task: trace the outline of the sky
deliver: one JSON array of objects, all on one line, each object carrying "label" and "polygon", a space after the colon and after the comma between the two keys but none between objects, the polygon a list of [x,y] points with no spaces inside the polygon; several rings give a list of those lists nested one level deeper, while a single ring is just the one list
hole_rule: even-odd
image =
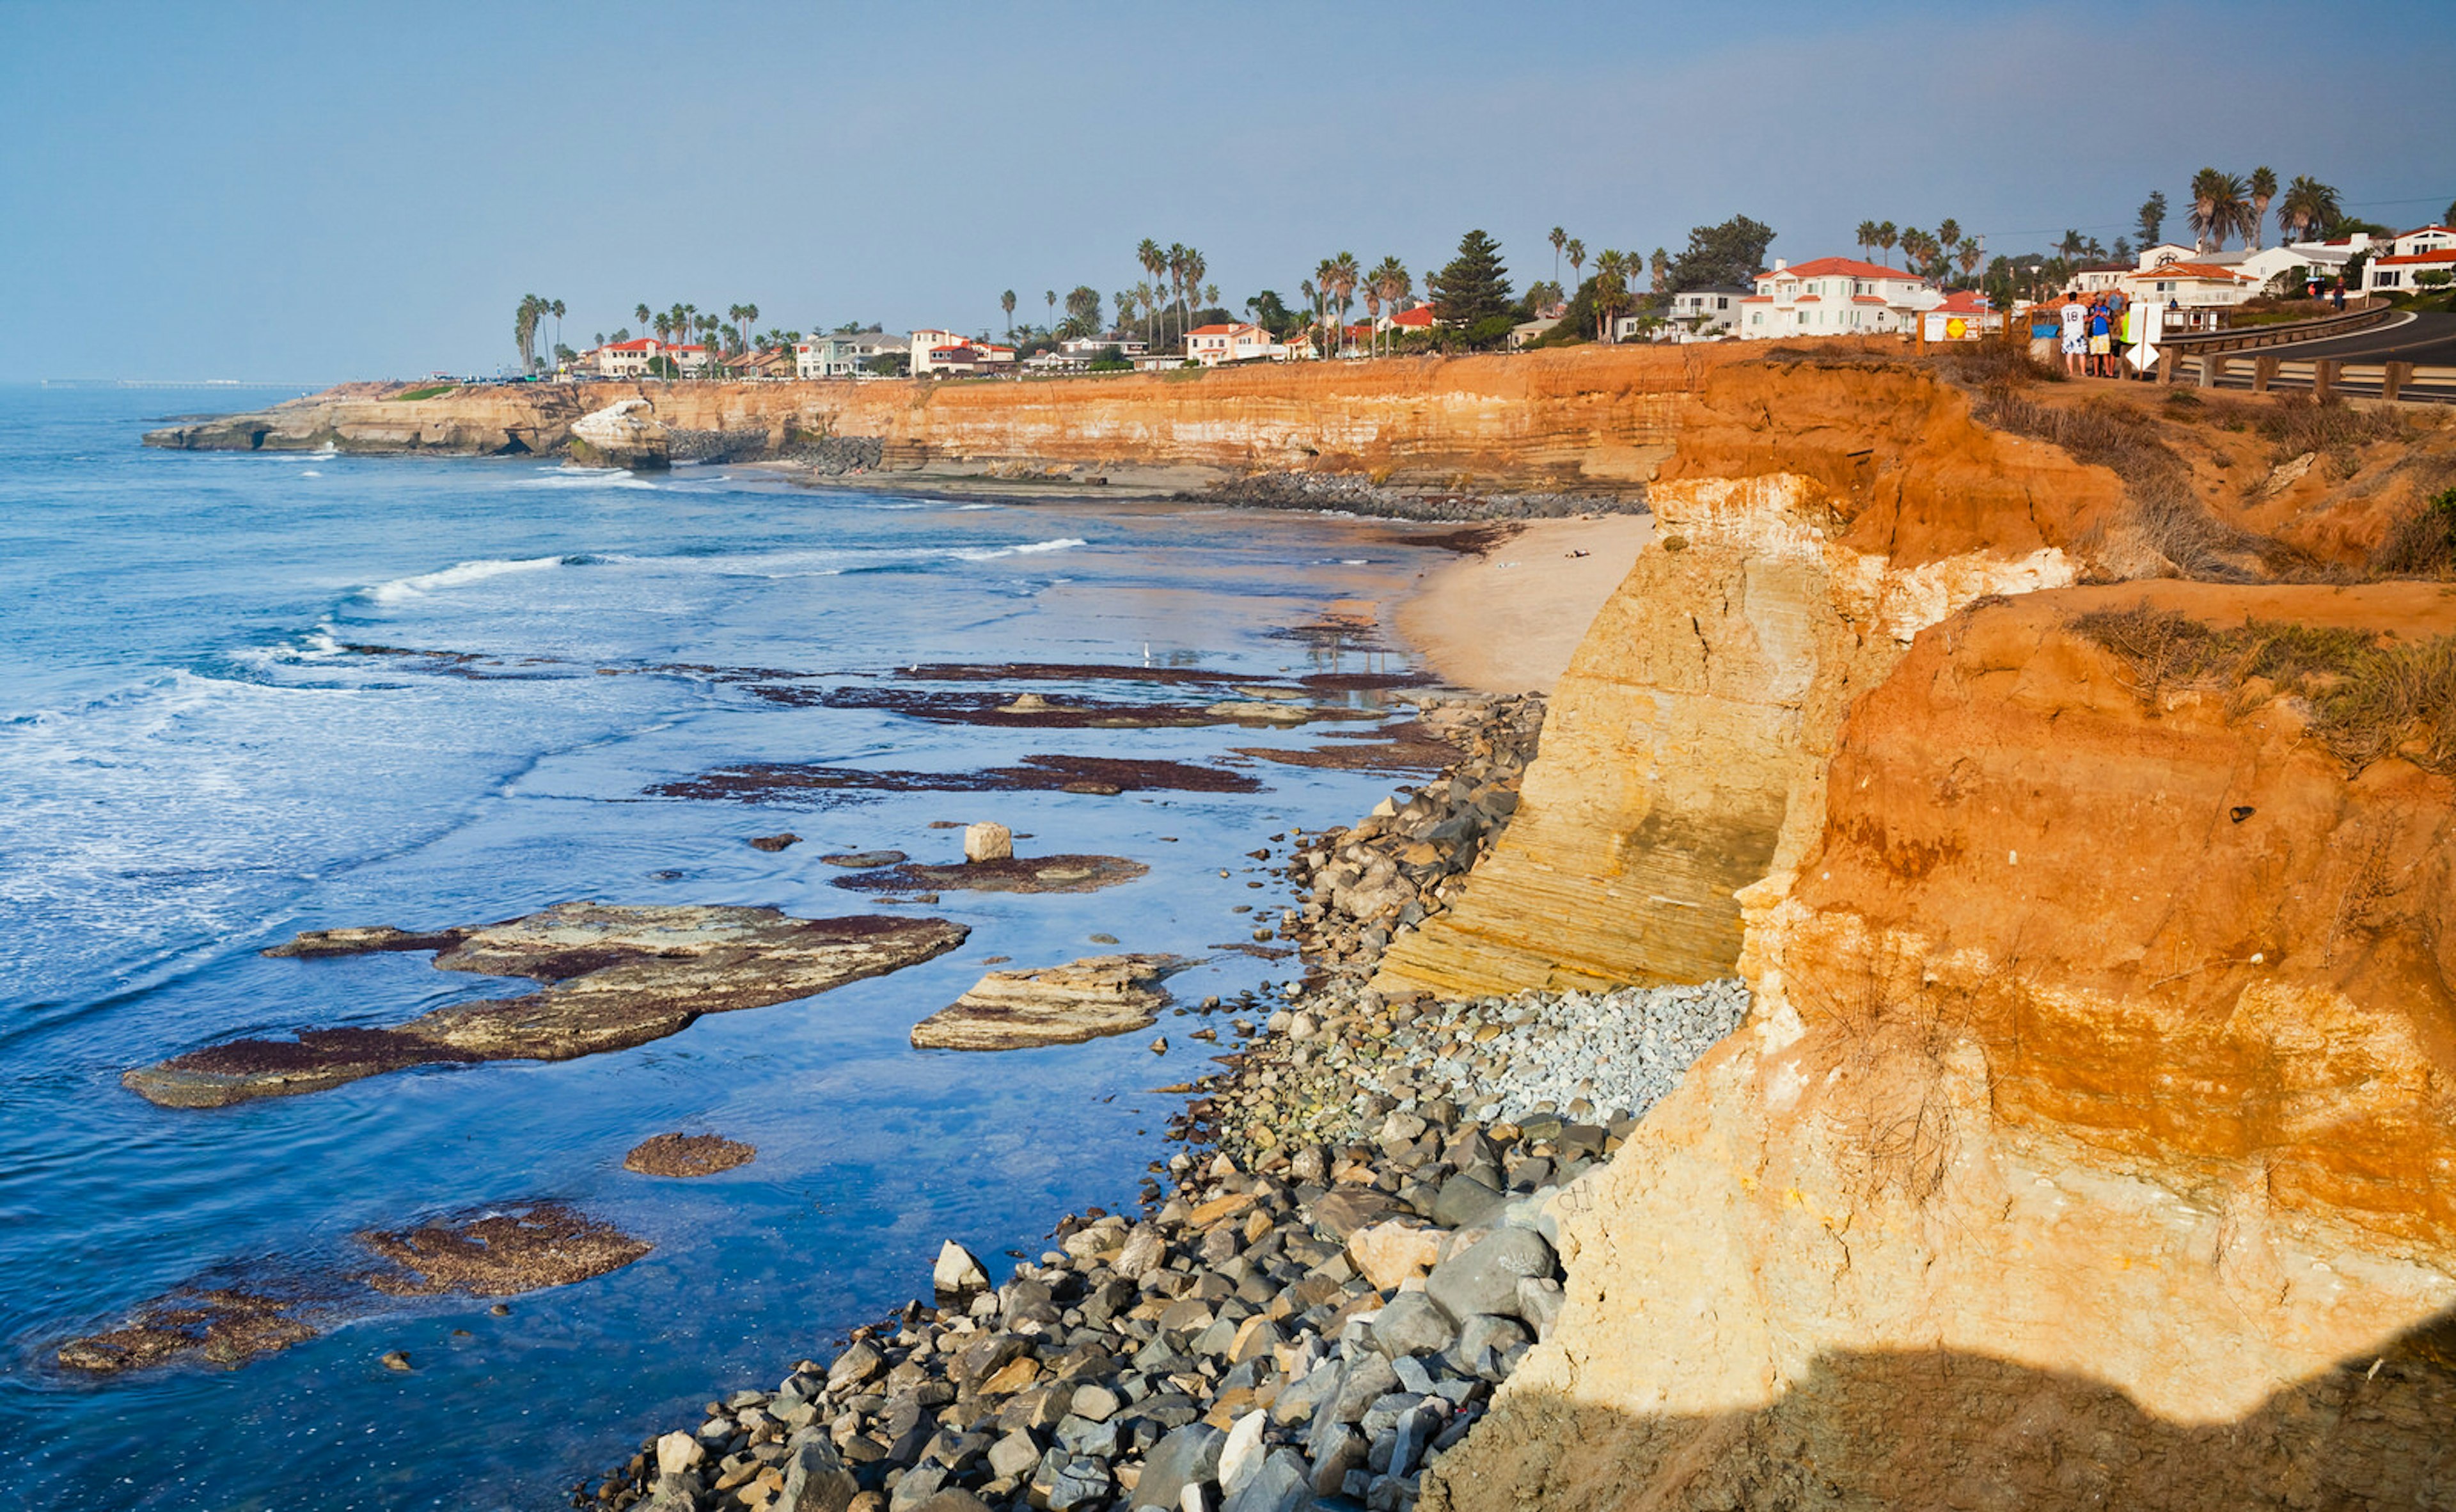
[{"label": "sky", "polygon": [[2166,193],[2176,234],[2190,174],[2203,165],[2312,174],[2337,187],[2349,213],[2404,227],[2437,219],[2456,194],[2447,115],[2456,71],[2456,0],[2381,0],[2331,21],[2302,0],[2062,0],[2055,5],[1752,0],[1748,4],[1105,4],[558,3],[284,4],[0,0],[0,286],[10,296],[0,378],[230,378],[287,382],[491,371],[513,357],[513,311],[524,293],[563,299],[570,345],[633,322],[634,306],[757,304],[761,326],[1003,329],[1002,289],[1046,317],[1043,292],[1088,283],[1107,296],[1142,277],[1131,252],[1144,236],[1198,247],[1231,308],[1266,286],[1287,297],[1325,255],[1398,255],[1420,278],[1477,226],[1497,236],[1517,283],[1553,275],[1552,225],[1597,250],[1680,250],[1690,227],[1743,213],[1776,228],[1772,256],[1852,255],[1859,220],[1958,221],[1998,254],[2045,248],[2069,226],[2111,243],[2151,190]]}]

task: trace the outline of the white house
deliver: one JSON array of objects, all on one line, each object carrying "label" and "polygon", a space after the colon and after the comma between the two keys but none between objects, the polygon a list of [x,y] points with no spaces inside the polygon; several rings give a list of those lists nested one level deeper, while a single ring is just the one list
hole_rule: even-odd
[{"label": "white house", "polygon": [[916,378],[941,374],[969,374],[976,370],[980,355],[971,339],[957,333],[935,329],[922,329],[911,332],[909,339],[910,374]]},{"label": "white house", "polygon": [[652,360],[663,358],[684,376],[706,371],[710,358],[706,346],[672,344],[651,337],[604,345],[596,350],[597,372],[607,377],[648,377]]},{"label": "white house", "polygon": [[2164,260],[2143,268],[2122,280],[2120,286],[2131,300],[2188,311],[2214,309],[2239,305],[2260,294],[2266,280],[2237,269],[2205,260]]},{"label": "white house", "polygon": [[2456,231],[2445,225],[2434,224],[2397,235],[2391,241],[2386,255],[2406,256],[2456,249]]},{"label": "white house", "polygon": [[848,337],[823,336],[797,343],[794,350],[796,377],[805,379],[827,379],[854,378],[860,371],[861,358],[855,341]]},{"label": "white house", "polygon": [[1149,350],[1147,342],[1142,338],[1121,336],[1105,336],[1066,338],[1058,343],[1058,352],[1066,357],[1082,358],[1087,361],[1097,358],[1109,348],[1115,347],[1122,358],[1131,358],[1145,356]]},{"label": "white house", "polygon": [[1282,360],[1287,350],[1273,339],[1263,327],[1244,322],[1199,326],[1187,334],[1187,358],[1207,367],[1252,360]]},{"label": "white house", "polygon": [[[1682,291],[1670,296],[1667,340],[1707,340],[1730,331],[1736,325],[1743,303],[1749,296],[1749,292],[1728,284]],[[1635,317],[1623,317],[1633,333]]]},{"label": "white house", "polygon": [[1825,257],[1792,267],[1778,258],[1772,270],[1755,276],[1755,293],[1738,301],[1738,334],[1742,339],[1773,339],[1806,336],[1849,336],[1909,331],[1918,314],[1940,303],[1942,296],[1914,273],[1842,257]]},{"label": "white house", "polygon": [[2367,287],[2374,291],[2406,292],[2425,287],[2419,279],[2429,274],[2456,274],[2456,244],[2437,250],[2382,256],[2372,261],[2367,267]]}]

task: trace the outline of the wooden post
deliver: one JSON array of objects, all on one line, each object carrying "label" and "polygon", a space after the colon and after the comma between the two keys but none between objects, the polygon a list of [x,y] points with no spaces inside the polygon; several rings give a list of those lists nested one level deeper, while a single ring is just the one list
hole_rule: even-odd
[{"label": "wooden post", "polygon": [[2264,395],[2268,393],[2281,366],[2281,359],[2273,355],[2263,355],[2255,358],[2252,391],[2255,395]]},{"label": "wooden post", "polygon": [[2402,388],[2411,376],[2413,364],[2405,361],[2389,361],[2384,364],[2381,383],[2381,398],[2387,400],[2396,400],[2400,396]]},{"label": "wooden post", "polygon": [[2180,349],[2170,343],[2163,352],[2157,373],[2157,382],[2162,386],[2172,386],[2177,382],[2176,375],[2183,360]]},{"label": "wooden post", "polygon": [[2313,366],[2313,397],[2315,400],[2324,400],[2331,395],[2342,365],[2340,359],[2325,358],[2315,360]]},{"label": "wooden post", "polygon": [[2215,387],[2225,363],[2225,358],[2214,353],[2205,353],[2200,358],[2198,384],[2199,388],[2207,389]]}]

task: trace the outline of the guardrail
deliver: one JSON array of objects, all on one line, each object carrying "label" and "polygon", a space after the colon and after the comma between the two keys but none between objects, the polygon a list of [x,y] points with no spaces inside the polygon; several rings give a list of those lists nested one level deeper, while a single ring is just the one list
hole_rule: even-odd
[{"label": "guardrail", "polygon": [[2326,317],[2319,319],[2209,333],[2178,333],[2162,338],[2169,350],[2188,355],[2216,354],[2254,350],[2344,335],[2383,323],[2397,313],[2393,307],[2383,305],[2377,308]]},{"label": "guardrail", "polygon": [[2336,358],[2289,359],[2266,353],[2241,362],[2221,353],[2182,354],[2170,350],[2162,356],[2157,381],[2170,387],[2182,381],[2187,360],[2200,388],[2235,388],[2261,395],[2275,391],[2305,391],[2319,398],[2364,398],[2405,402],[2456,403],[2456,366],[2425,365],[2398,361],[2361,362]]}]

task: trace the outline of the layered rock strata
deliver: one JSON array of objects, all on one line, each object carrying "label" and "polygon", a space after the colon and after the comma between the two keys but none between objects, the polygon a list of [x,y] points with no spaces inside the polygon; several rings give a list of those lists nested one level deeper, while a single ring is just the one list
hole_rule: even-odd
[{"label": "layered rock strata", "polygon": [[1150,1027],[1168,995],[1158,983],[1175,963],[1170,957],[1120,954],[1087,958],[1044,970],[992,971],[954,1003],[919,1022],[910,1035],[915,1048],[990,1051],[1076,1043]]},{"label": "layered rock strata", "polygon": [[2430,1427],[2455,1405],[2456,1233],[2446,1196],[2456,1166],[2456,959],[2449,939],[2456,780],[2430,768],[2429,705],[2357,762],[2316,727],[2315,704],[2266,678],[2171,681],[2084,630],[2093,616],[2130,607],[2341,654],[2343,630],[2411,646],[2455,647],[2456,602],[2435,585],[2240,589],[2165,583],[2048,592],[1981,605],[1929,629],[1842,723],[1816,832],[1795,860],[1743,894],[1755,1015],[1637,1128],[1625,1153],[1564,1204],[1567,1297],[1560,1326],[1500,1396],[1491,1420],[1427,1478],[1428,1508],[1852,1505],[2406,1506],[2456,1495],[2456,1452]]},{"label": "layered rock strata", "polygon": [[1679,456],[1649,492],[1658,534],[1592,625],[1562,681],[1510,833],[1443,916],[1395,942],[1379,985],[1385,990],[1476,994],[1533,988],[1698,981],[1729,973],[1741,945],[1737,890],[1787,864],[1813,837],[1841,712],[1852,697],[1883,681],[1917,632],[1975,597],[2068,584],[2078,570],[2073,543],[2120,504],[2119,483],[2049,447],[1987,431],[1971,420],[1968,398],[1923,372],[1741,365],[1715,369],[1681,432]]},{"label": "layered rock strata", "polygon": [[448,1005],[393,1029],[313,1029],[289,1041],[248,1039],[214,1046],[123,1074],[123,1084],[158,1105],[199,1108],[318,1091],[374,1074],[420,1065],[510,1059],[559,1060],[631,1047],[678,1032],[703,1013],[769,1006],[899,969],[957,947],[969,930],[949,921],[864,915],[824,920],[791,918],[773,909],[698,906],[637,907],[571,902],[497,925],[424,935],[386,929],[310,931],[266,954],[312,957],[434,948],[437,969],[531,978],[549,985],[521,997]]}]

